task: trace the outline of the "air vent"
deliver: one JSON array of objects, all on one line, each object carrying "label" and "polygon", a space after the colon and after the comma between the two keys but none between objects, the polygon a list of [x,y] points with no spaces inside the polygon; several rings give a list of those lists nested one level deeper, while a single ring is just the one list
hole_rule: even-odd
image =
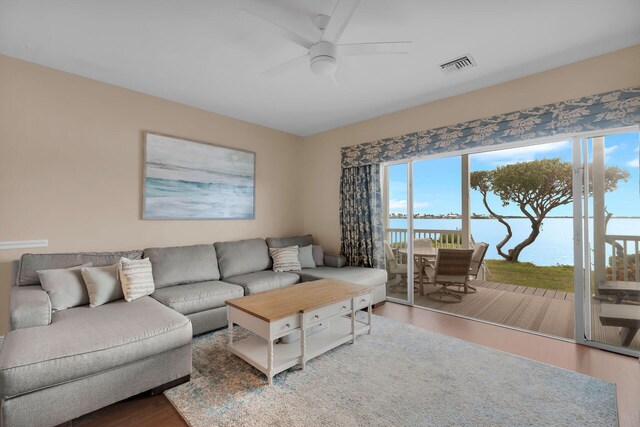
[{"label": "air vent", "polygon": [[469,54],[464,56],[460,57],[442,64],[440,66],[442,70],[445,74],[451,74],[460,72],[468,68],[473,67],[477,65],[474,59]]}]

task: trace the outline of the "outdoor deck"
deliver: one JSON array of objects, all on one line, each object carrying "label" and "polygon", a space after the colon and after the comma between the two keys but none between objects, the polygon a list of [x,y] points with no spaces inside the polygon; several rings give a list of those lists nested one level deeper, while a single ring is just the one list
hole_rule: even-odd
[{"label": "outdoor deck", "polygon": [[[472,286],[477,287],[477,293],[464,295],[462,301],[457,303],[445,303],[432,300],[415,292],[414,301],[417,305],[455,314],[559,337],[574,339],[574,308],[573,293],[571,293],[483,281],[471,281]],[[599,304],[595,303],[592,307],[593,317],[592,340],[616,345],[620,345],[619,328],[602,326],[598,320]],[[388,290],[388,296],[406,300],[406,294],[402,294],[402,285]],[[640,349],[640,334],[633,341],[629,348]],[[435,290],[434,285],[425,285],[425,293]]]}]

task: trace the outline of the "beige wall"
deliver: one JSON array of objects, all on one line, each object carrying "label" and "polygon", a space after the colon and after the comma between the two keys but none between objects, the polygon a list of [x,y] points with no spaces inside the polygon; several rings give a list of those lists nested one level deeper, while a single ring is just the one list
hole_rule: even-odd
[{"label": "beige wall", "polygon": [[640,44],[633,47],[465,94],[422,105],[417,107],[321,133],[305,138],[304,144],[305,182],[304,224],[305,232],[313,234],[315,239],[330,251],[339,251],[340,233],[338,213],[340,162],[340,147],[347,146],[434,128],[489,116],[626,87],[640,86]]},{"label": "beige wall", "polygon": [[[99,251],[201,243],[268,235],[283,236],[302,232],[303,217],[297,209],[302,188],[299,165],[302,152],[302,138],[295,136],[51,69],[0,56],[0,241],[49,239],[49,248],[23,250],[33,252]],[[254,151],[257,157],[256,200],[256,219],[252,221],[141,221],[142,161],[142,133],[144,129]],[[0,251],[0,336],[7,331],[10,261],[19,257],[22,250]]]}]

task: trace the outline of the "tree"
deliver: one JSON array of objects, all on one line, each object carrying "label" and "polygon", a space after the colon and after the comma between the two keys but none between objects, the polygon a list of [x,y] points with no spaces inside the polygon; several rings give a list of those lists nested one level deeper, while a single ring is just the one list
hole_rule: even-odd
[{"label": "tree", "polygon": [[[472,172],[470,178],[471,187],[481,193],[483,197],[483,203],[489,213],[506,227],[506,237],[496,245],[497,253],[508,261],[517,262],[522,250],[533,243],[540,233],[544,220],[552,209],[572,202],[572,164],[557,158],[552,158],[511,164],[499,167],[491,171],[480,171]],[[501,201],[503,206],[514,203],[531,223],[531,232],[526,238],[505,253],[502,249],[512,237],[512,229],[505,216],[499,214],[490,207],[487,198],[488,192],[493,192]],[[617,167],[607,167],[605,171],[605,192],[614,191],[620,181],[627,181],[630,173]]]}]

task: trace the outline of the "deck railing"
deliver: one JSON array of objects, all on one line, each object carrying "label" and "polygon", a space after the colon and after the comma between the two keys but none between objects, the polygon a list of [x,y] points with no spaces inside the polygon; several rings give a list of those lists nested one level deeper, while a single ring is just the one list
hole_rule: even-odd
[{"label": "deck railing", "polygon": [[612,248],[612,255],[609,259],[610,265],[607,272],[607,276],[613,281],[640,281],[640,236],[622,235],[605,235],[606,243],[610,244]]},{"label": "deck railing", "polygon": [[[416,229],[413,229],[414,239],[430,238],[435,247],[456,248],[462,248],[462,230]],[[408,230],[401,228],[388,228],[386,231],[386,240],[394,247],[402,248],[406,247]]]}]

